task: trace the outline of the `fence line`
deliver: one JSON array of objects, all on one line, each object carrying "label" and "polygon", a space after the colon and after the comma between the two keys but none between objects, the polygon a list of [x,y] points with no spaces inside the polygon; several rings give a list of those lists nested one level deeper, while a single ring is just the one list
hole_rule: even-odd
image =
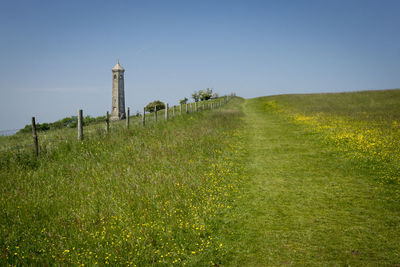
[{"label": "fence line", "polygon": [[[223,104],[228,103],[232,96],[224,96],[221,100],[217,101],[213,100],[204,101],[191,103],[185,103],[185,114],[196,112],[221,108]],[[14,145],[16,147],[9,147],[6,149],[1,149],[0,152],[15,151],[19,151],[24,149],[28,147],[34,147],[35,156],[39,156],[39,140],[37,132],[36,125],[35,117],[32,117],[32,128],[33,144]],[[83,140],[84,136],[83,129],[84,131],[83,118],[83,110],[79,108],[78,113],[77,136],[79,140]],[[166,104],[164,111],[165,121],[168,121],[170,116],[170,110],[172,107],[172,117],[176,117],[176,106],[169,107],[169,104]],[[51,143],[71,140],[69,139],[47,139],[45,138],[42,145],[50,145]],[[106,125],[106,133],[110,133],[110,118],[109,113],[107,110],[105,119]],[[126,123],[126,128],[129,129],[130,125],[130,109],[128,106],[127,110]],[[142,121],[142,126],[146,126],[146,108],[143,108]],[[157,123],[158,115],[157,106],[155,106],[154,111],[154,123]],[[179,106],[179,115],[182,115],[182,103]],[[93,130],[99,130],[99,128]]]}]

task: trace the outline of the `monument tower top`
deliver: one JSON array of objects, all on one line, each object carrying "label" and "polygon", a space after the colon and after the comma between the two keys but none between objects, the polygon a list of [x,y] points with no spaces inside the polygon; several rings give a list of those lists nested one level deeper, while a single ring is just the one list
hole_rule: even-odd
[{"label": "monument tower top", "polygon": [[112,71],[125,71],[125,69],[120,65],[119,60],[120,59],[117,59],[117,63],[116,64],[112,69]]}]

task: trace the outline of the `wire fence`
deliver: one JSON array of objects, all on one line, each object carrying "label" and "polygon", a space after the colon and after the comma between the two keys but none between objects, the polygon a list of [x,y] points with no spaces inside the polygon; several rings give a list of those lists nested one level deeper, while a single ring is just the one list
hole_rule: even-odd
[{"label": "wire fence", "polygon": [[[220,108],[230,100],[233,95],[228,95],[215,99],[204,101],[188,103],[170,107],[167,104],[165,108],[151,112],[147,112],[143,108],[143,113],[132,116],[129,116],[129,107],[124,123],[120,121],[110,122],[108,112],[107,113],[105,122],[100,122],[92,124],[87,128],[83,123],[83,114],[82,110],[78,110],[78,126],[75,128],[66,128],[43,132],[36,132],[35,120],[32,116],[32,126],[33,136],[29,137],[28,133],[18,137],[16,135],[4,137],[5,141],[0,143],[0,153],[12,153],[25,152],[32,149],[38,156],[41,150],[45,150],[62,142],[69,142],[77,137],[78,140],[82,140],[91,136],[108,133],[112,130],[132,127],[144,126],[148,124],[155,124],[161,121],[166,121],[176,116],[199,112],[207,110],[212,110]],[[11,130],[16,132],[17,130]]]}]

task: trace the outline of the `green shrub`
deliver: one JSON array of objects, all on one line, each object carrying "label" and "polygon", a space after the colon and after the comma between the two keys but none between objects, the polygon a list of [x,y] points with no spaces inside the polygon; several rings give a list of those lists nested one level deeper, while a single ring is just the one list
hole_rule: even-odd
[{"label": "green shrub", "polygon": [[162,102],[158,100],[157,100],[155,101],[154,101],[148,104],[145,108],[146,111],[150,112],[154,112],[155,108],[155,106],[157,111],[160,110],[165,109],[165,104]]},{"label": "green shrub", "polygon": [[[37,123],[36,126],[37,131],[46,131],[50,130],[66,128],[66,127],[71,128],[76,128],[77,126],[78,120],[77,116],[70,116],[72,117],[67,117],[56,121],[51,123]],[[88,115],[84,117],[83,121],[83,125],[87,126],[93,123],[104,122],[105,120],[105,116],[93,117],[89,115]],[[32,132],[32,128],[31,124],[28,124],[22,129],[17,132],[20,133],[27,133]]]}]

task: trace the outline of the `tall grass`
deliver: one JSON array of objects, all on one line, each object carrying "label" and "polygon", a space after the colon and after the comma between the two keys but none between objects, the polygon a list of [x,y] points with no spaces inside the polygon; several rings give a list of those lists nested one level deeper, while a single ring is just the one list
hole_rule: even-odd
[{"label": "tall grass", "polygon": [[1,264],[68,265],[118,264],[143,266],[148,265],[217,265],[224,259],[226,252],[224,245],[219,236],[221,218],[228,214],[241,181],[237,153],[244,148],[238,130],[241,126],[241,113],[238,109],[240,99],[235,99],[223,110],[177,116],[170,121],[144,127],[132,127],[128,130],[121,127],[115,127],[109,135],[102,130],[96,130],[79,143],[72,132],[52,147],[41,151],[40,157],[34,157],[31,151],[9,152],[0,154],[0,210],[0,260]]},{"label": "tall grass", "polygon": [[[55,144],[77,136],[77,130],[76,125],[73,127],[63,127],[59,124],[65,119],[50,123],[42,123],[39,117],[35,119],[37,124],[55,125],[58,127],[50,127],[50,130],[44,131],[38,129],[39,137],[39,145],[44,149],[52,148]],[[23,131],[19,131],[15,134],[11,136],[0,136],[0,153],[6,151],[18,151],[30,149],[31,151],[33,148],[32,135],[32,131],[28,124]],[[88,116],[84,116],[84,133],[85,137],[95,134],[100,134],[105,132],[106,128],[105,118],[101,117],[93,118]],[[210,109],[209,106],[212,103],[218,103],[225,98],[219,98],[198,102],[198,111]],[[130,123],[131,127],[142,125],[142,115],[134,115],[130,117]],[[110,128],[121,128],[125,127],[125,120],[120,121],[110,122]],[[155,121],[154,112],[146,113],[146,124],[154,124]],[[181,115],[180,113],[179,106],[169,107],[169,118],[173,117],[173,110],[175,107],[175,116]],[[157,111],[158,122],[165,121],[165,109]],[[186,115],[185,105],[181,105],[181,113]],[[188,103],[188,112],[192,109],[189,108],[191,104],[194,113],[194,103]],[[69,118],[64,118],[67,119],[74,118],[74,115]],[[84,115],[85,115],[85,110],[83,110]]]}]

